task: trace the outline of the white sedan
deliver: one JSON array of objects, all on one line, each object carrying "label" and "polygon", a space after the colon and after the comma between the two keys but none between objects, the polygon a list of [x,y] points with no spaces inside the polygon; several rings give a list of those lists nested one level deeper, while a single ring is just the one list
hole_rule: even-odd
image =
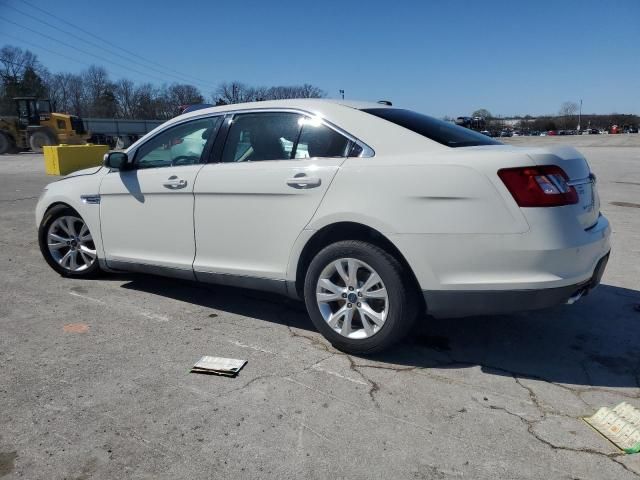
[{"label": "white sedan", "polygon": [[421,313],[443,318],[506,313],[572,303],[598,285],[609,254],[610,223],[600,213],[594,176],[582,154],[569,147],[527,148],[507,146],[478,133],[412,111],[383,104],[320,100],[286,100],[224,106],[198,110],[169,120],[124,151],[105,155],[105,166],[77,172],[47,186],[38,203],[36,213],[41,251],[50,266],[65,277],[89,277],[103,271],[134,271],[277,292],[304,300],[314,325],[335,347],[354,354],[378,351],[401,339]]}]

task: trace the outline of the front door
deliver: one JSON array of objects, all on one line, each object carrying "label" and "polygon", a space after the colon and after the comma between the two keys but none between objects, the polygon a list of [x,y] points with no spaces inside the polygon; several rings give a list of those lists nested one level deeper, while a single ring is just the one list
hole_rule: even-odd
[{"label": "front door", "polygon": [[207,274],[218,275],[212,279],[221,282],[230,275],[278,280],[284,279],[290,253],[295,240],[311,219],[340,166],[344,162],[350,143],[348,139],[317,120],[294,113],[282,112],[241,113],[233,117],[219,163],[208,163],[199,174],[195,187],[195,217],[196,254],[194,269],[198,278],[207,279]]},{"label": "front door", "polygon": [[195,253],[193,211],[194,203],[193,190],[196,178],[203,165],[204,156],[221,122],[221,117],[210,117],[193,120],[171,127],[148,140],[133,152],[133,168],[122,171],[112,171],[105,176],[101,184],[100,218],[103,242],[107,266],[138,271],[153,266],[166,269],[166,273],[192,278],[192,265]]}]

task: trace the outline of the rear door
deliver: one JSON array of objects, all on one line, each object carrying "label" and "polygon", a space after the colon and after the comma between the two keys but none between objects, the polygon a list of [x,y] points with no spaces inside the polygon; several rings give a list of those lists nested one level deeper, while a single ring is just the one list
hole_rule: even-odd
[{"label": "rear door", "polygon": [[284,279],[290,251],[297,237],[313,216],[339,167],[343,163],[351,144],[347,138],[319,121],[296,113],[284,112],[238,113],[229,122],[228,132],[218,163],[208,164],[201,171],[195,184],[195,221],[196,253],[194,269],[198,278],[206,279],[206,273],[256,277],[268,279]]}]

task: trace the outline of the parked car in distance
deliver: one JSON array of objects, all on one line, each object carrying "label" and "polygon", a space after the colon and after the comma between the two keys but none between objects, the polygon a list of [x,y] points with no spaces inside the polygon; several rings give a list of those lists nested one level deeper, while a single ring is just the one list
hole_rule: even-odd
[{"label": "parked car in distance", "polygon": [[480,133],[487,136],[491,137],[492,136],[490,131],[486,130],[482,130]]},{"label": "parked car in distance", "polygon": [[554,130],[550,130],[548,131],[547,132],[547,136],[556,136],[560,133],[559,132]]},{"label": "parked car in distance", "polygon": [[379,104],[309,99],[259,102],[200,109],[168,121],[125,150],[107,153],[104,166],[79,171],[46,186],[36,206],[39,246],[46,262],[63,277],[90,278],[101,272],[140,272],[275,292],[303,300],[315,327],[337,348],[349,353],[370,353],[384,349],[401,339],[424,312],[439,318],[508,313],[572,303],[598,285],[608,259],[610,226],[600,210],[595,180],[584,157],[572,147],[518,147],[505,145],[479,133],[409,110]]}]

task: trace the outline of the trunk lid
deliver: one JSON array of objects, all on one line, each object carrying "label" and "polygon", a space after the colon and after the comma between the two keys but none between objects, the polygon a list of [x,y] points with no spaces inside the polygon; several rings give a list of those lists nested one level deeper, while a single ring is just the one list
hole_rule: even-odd
[{"label": "trunk lid", "polygon": [[549,165],[555,165],[563,169],[569,178],[568,182],[576,191],[578,195],[578,203],[561,208],[573,209],[580,224],[584,229],[588,229],[597,223],[600,211],[600,202],[595,182],[595,177],[591,172],[586,159],[573,147],[560,146],[544,148],[527,149],[526,153],[536,166]]},{"label": "trunk lid", "polygon": [[559,207],[520,207],[528,221],[532,221],[532,215],[526,212],[533,210],[539,212],[544,209],[551,211],[556,208],[560,208],[571,211],[583,229],[588,229],[597,223],[600,212],[600,201],[596,186],[596,181],[584,156],[573,147],[564,146],[534,147],[503,145],[476,146],[457,149],[468,152],[473,155],[481,151],[486,158],[495,154],[505,154],[500,159],[496,156],[495,161],[487,164],[488,170],[496,171],[502,168],[556,166],[561,168],[567,175],[569,184],[576,190],[578,197],[578,203]]}]

